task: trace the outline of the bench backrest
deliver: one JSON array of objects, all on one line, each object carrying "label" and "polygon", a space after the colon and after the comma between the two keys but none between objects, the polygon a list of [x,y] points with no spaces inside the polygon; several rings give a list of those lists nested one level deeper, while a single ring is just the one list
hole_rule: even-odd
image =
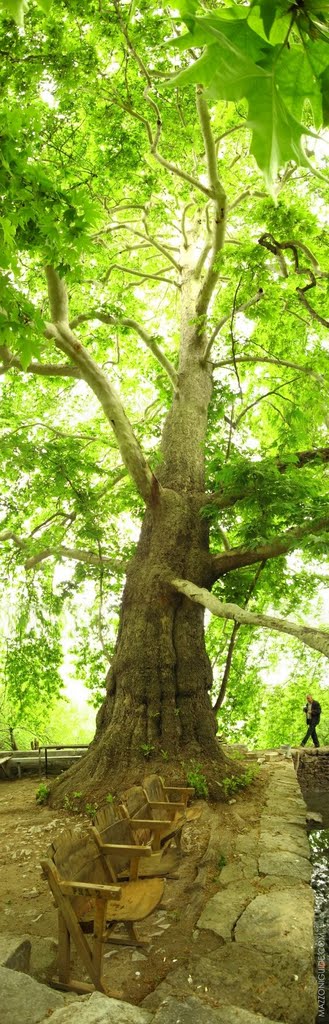
[{"label": "bench backrest", "polygon": [[87,834],[79,835],[70,830],[64,830],[53,842],[47,851],[46,857],[52,860],[56,867],[62,880],[85,881],[102,884],[108,884],[109,876],[107,872],[92,836]]},{"label": "bench backrest", "polygon": [[147,795],[150,800],[160,801],[164,801],[167,799],[164,793],[162,780],[160,776],[156,774],[150,774],[144,778],[143,783],[143,788]]},{"label": "bench backrest", "polygon": [[93,823],[99,832],[102,832],[112,825],[119,819],[121,818],[120,808],[114,803],[106,803],[99,807],[93,819]]}]

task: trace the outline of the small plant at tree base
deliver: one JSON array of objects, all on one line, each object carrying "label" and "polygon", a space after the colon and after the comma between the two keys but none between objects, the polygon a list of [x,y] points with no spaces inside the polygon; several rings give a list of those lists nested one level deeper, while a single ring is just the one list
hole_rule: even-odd
[{"label": "small plant at tree base", "polygon": [[167,762],[169,759],[169,752],[166,750],[161,749],[160,751],[161,755],[163,761]]},{"label": "small plant at tree base", "polygon": [[50,787],[44,783],[40,783],[40,784],[36,792],[36,802],[39,804],[44,804],[47,802],[50,792]]},{"label": "small plant at tree base", "polygon": [[194,788],[196,797],[201,798],[207,798],[209,793],[207,782],[202,770],[202,766],[196,762],[191,762],[191,767],[187,770],[186,775],[188,784]]},{"label": "small plant at tree base", "polygon": [[221,853],[218,858],[217,863],[217,867],[219,870],[223,870],[221,869],[226,866],[227,862],[225,855],[222,853]]},{"label": "small plant at tree base", "polygon": [[73,813],[77,813],[81,810],[81,806],[80,802],[82,798],[82,793],[79,791],[74,791],[71,795],[67,793],[64,799],[64,808],[69,811]]},{"label": "small plant at tree base", "polygon": [[147,759],[151,756],[151,754],[154,750],[155,749],[153,745],[148,743],[142,743],[140,746],[141,751],[144,757]]},{"label": "small plant at tree base", "polygon": [[258,771],[258,768],[251,766],[247,768],[245,772],[240,775],[233,776],[222,779],[222,786],[226,796],[230,796],[233,794],[249,785],[253,780]]},{"label": "small plant at tree base", "polygon": [[85,808],[85,813],[90,819],[94,819],[97,811],[98,809],[98,805],[95,801],[95,803],[86,803]]},{"label": "small plant at tree base", "polygon": [[114,802],[114,798],[112,794],[110,792],[105,798],[105,802],[109,804],[111,804]]}]

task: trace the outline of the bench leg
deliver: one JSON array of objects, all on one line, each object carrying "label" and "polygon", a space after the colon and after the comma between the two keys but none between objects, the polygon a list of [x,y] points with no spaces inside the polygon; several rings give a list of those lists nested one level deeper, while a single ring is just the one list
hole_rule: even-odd
[{"label": "bench leg", "polygon": [[92,955],[94,968],[99,979],[99,986],[97,986],[99,991],[105,991],[101,981],[104,934],[106,903],[102,900],[95,899],[95,912],[93,930],[94,928],[93,941],[93,953]]},{"label": "bench leg", "polygon": [[67,985],[70,980],[70,934],[61,912],[59,910],[58,917],[58,974],[59,982]]}]

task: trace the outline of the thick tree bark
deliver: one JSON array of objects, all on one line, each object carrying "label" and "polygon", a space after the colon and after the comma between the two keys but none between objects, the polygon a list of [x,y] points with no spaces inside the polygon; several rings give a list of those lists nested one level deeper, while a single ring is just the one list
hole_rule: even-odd
[{"label": "thick tree bark", "polygon": [[116,649],[107,679],[107,696],[98,714],[96,735],[85,759],[56,784],[56,801],[72,783],[82,790],[92,782],[94,786],[120,791],[131,777],[135,782],[147,769],[147,759],[160,761],[177,765],[192,758],[221,759],[216,733],[216,725],[209,694],[212,683],[212,673],[204,642],[204,610],[176,592],[169,581],[178,574],[193,580],[199,586],[210,586],[212,581],[207,522],[200,514],[200,492],[204,491],[204,447],[212,382],[209,364],[202,367],[200,353],[202,342],[191,316],[197,288],[192,272],[187,267],[182,288],[182,325],[178,386],[164,429],[162,441],[162,463],[158,474],[159,484],[147,509],[136,553],[128,568],[122,604]]}]

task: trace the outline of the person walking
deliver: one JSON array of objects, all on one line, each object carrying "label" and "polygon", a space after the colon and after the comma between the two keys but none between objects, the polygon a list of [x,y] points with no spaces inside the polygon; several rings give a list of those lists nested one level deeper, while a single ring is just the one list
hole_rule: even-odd
[{"label": "person walking", "polygon": [[307,731],[301,744],[303,748],[311,736],[315,748],[320,746],[316,731],[316,727],[320,720],[321,710],[321,706],[319,702],[313,699],[312,695],[307,695],[306,700],[307,702],[303,710],[306,714]]}]

